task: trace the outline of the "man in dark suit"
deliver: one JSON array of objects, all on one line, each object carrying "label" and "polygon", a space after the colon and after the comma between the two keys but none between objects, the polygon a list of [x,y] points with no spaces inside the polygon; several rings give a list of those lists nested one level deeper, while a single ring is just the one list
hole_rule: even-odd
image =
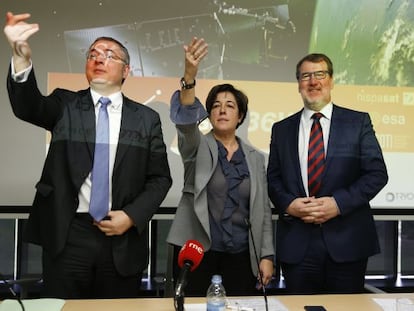
[{"label": "man in dark suit", "polygon": [[[142,273],[148,263],[148,238],[147,225],[171,186],[171,178],[159,115],[154,111],[125,97],[121,91],[122,84],[129,74],[129,52],[119,41],[109,37],[98,38],[88,49],[85,69],[90,88],[76,92],[57,88],[49,96],[43,96],[37,86],[31,60],[31,51],[26,39],[38,31],[38,25],[26,23],[29,14],[12,15],[9,11],[4,31],[12,48],[13,56],[7,83],[12,110],[18,118],[51,131],[50,145],[40,180],[36,186],[36,193],[25,233],[25,239],[42,247],[43,276],[45,296],[65,298],[105,298],[134,297],[138,295]],[[106,96],[108,133],[106,144],[99,144],[101,131],[98,118],[104,105],[101,100]],[[92,199],[95,185],[107,184],[105,195],[101,191],[97,198],[108,198],[98,204],[103,210],[101,217],[92,212]],[[105,165],[95,171],[94,157],[98,156],[98,145],[106,146],[107,154]],[[97,178],[99,171],[108,171],[107,178]]]},{"label": "man in dark suit", "polygon": [[[380,252],[376,229],[369,202],[387,184],[388,176],[381,149],[376,138],[369,114],[340,107],[331,101],[331,90],[334,84],[333,75],[333,66],[331,61],[325,54],[309,54],[297,63],[296,73],[298,88],[304,103],[304,108],[297,113],[273,125],[268,168],[268,178],[269,196],[279,214],[276,239],[277,257],[280,261],[288,292],[296,293],[349,293],[364,292],[364,278],[368,257]],[[308,161],[314,157],[308,154],[308,149],[313,149],[308,143],[311,135],[312,115],[318,111],[323,134],[318,134],[318,140],[322,138],[320,146],[322,153],[316,174],[312,176],[312,168],[308,166]],[[308,182],[317,181],[308,187]]]}]

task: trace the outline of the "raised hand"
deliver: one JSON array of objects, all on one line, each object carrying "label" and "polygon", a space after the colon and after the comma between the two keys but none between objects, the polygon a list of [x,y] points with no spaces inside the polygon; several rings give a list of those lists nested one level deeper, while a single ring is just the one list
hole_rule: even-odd
[{"label": "raised hand", "polygon": [[198,67],[201,61],[208,53],[208,46],[204,39],[200,38],[194,37],[189,44],[184,46],[185,56],[185,68],[184,77],[188,80],[195,79],[196,75],[197,75]]},{"label": "raised hand", "polygon": [[[207,55],[208,51],[208,46],[204,39],[202,38],[193,37],[191,41],[188,45],[184,45],[185,57],[185,67],[183,79],[188,83],[195,81],[199,65],[202,59]],[[195,88],[188,89],[183,89],[180,93],[180,98],[181,104],[186,105],[190,105],[194,103],[195,95]]]},{"label": "raised hand", "polygon": [[29,45],[27,41],[28,38],[39,30],[38,24],[30,24],[25,21],[30,18],[31,14],[27,13],[14,15],[13,13],[7,11],[6,18],[6,24],[4,28],[4,32],[10,45],[11,45],[13,52],[13,57],[18,58],[14,61],[26,63],[30,60],[31,56],[31,50]]}]

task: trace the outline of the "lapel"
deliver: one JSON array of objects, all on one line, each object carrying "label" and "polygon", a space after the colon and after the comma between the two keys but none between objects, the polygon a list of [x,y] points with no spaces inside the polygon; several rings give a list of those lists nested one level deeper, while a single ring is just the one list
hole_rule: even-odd
[{"label": "lapel", "polygon": [[291,117],[288,122],[287,132],[283,134],[286,135],[287,141],[293,142],[288,145],[288,152],[287,156],[293,156],[294,158],[292,160],[294,171],[292,172],[287,172],[287,174],[295,174],[296,178],[293,179],[298,182],[297,186],[301,189],[302,193],[306,193],[302,180],[302,177],[300,165],[300,159],[298,147],[300,121],[302,113],[302,109]]},{"label": "lapel", "polygon": [[204,229],[210,237],[209,215],[208,210],[207,189],[207,185],[218,163],[218,150],[217,143],[211,131],[203,137],[200,137],[201,139],[199,147],[197,151],[196,164],[196,174],[194,180],[194,210]]},{"label": "lapel", "polygon": [[63,118],[61,121],[61,128],[57,127],[54,131],[51,144],[61,140],[68,140],[67,149],[68,166],[71,171],[70,175],[75,188],[79,189],[84,181],[85,177],[85,172],[89,172],[92,170],[96,128],[95,121],[95,114],[93,102],[89,89],[77,91],[77,96],[68,97],[68,102],[63,113]]},{"label": "lapel", "polygon": [[[342,141],[339,120],[343,117],[340,108],[339,110],[337,105],[333,105],[333,107],[330,125],[330,129],[327,147],[327,151],[325,165],[325,169],[321,180],[324,181],[325,177],[328,173],[333,159],[333,155],[337,154],[337,144],[333,143]],[[324,184],[322,181],[322,186]]]},{"label": "lapel", "polygon": [[140,135],[139,128],[143,126],[143,122],[141,122],[142,115],[138,113],[139,105],[131,101],[124,96],[123,97],[123,101],[121,121],[119,136],[118,144],[117,149],[113,171],[115,172],[118,168],[122,160],[128,149],[132,143],[134,138],[136,138]]},{"label": "lapel", "polygon": [[195,185],[195,199],[205,190],[210,179],[217,165],[218,159],[218,150],[217,143],[211,131],[205,135],[205,140],[206,144],[201,143],[197,154],[196,167],[196,173],[194,187]]},{"label": "lapel", "polygon": [[83,130],[84,136],[84,141],[86,142],[90,161],[92,161],[94,152],[94,147],[96,134],[96,130],[95,113],[93,100],[89,89],[80,92],[80,105],[79,109],[81,118],[81,125]]},{"label": "lapel", "polygon": [[245,155],[246,162],[249,170],[250,178],[250,206],[254,206],[255,196],[256,198],[257,184],[262,181],[259,178],[257,173],[261,171],[261,168],[256,165],[260,164],[259,165],[262,163],[257,161],[256,154],[255,155],[256,150],[254,149],[249,145],[245,143],[240,139],[239,140],[242,148]]}]

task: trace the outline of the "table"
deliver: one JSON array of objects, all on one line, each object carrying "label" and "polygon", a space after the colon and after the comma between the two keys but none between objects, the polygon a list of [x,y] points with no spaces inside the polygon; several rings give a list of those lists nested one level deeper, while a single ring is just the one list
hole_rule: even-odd
[{"label": "table", "polygon": [[[291,295],[269,296],[278,298],[290,311],[304,311],[303,305],[323,305],[329,311],[381,311],[382,309],[378,304],[373,301],[373,298],[391,298],[406,297],[414,300],[414,293],[410,294],[396,294],[362,294],[340,295]],[[138,299],[123,299],[83,300],[67,300],[65,305],[62,311],[112,311],[116,310],[123,311],[139,311],[143,310],[166,311],[174,311],[173,298],[140,298]],[[185,303],[201,303],[205,302],[205,298],[199,298],[189,297],[185,299]]]}]

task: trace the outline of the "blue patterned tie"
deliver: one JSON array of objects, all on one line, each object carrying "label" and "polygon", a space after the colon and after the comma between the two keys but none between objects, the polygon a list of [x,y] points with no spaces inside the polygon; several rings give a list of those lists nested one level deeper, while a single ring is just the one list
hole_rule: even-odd
[{"label": "blue patterned tie", "polygon": [[96,133],[95,149],[93,166],[91,178],[92,184],[89,212],[96,221],[100,221],[107,215],[109,208],[109,120],[107,108],[107,105],[111,103],[110,99],[102,96],[99,100],[100,105],[97,124]]},{"label": "blue patterned tie", "polygon": [[325,164],[324,146],[323,135],[321,126],[320,122],[320,118],[324,116],[320,113],[316,113],[312,115],[313,123],[311,129],[309,141],[308,158],[308,184],[309,196],[316,196],[321,186],[321,179]]}]

